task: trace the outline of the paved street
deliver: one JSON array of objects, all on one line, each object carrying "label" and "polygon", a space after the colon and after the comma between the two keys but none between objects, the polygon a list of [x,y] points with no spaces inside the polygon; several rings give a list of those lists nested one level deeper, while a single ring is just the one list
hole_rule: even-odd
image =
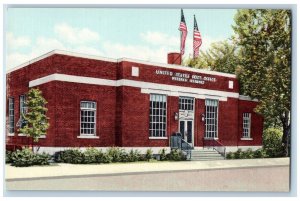
[{"label": "paved street", "polygon": [[[12,172],[10,172],[11,177],[7,177],[6,185],[8,190],[91,190],[114,191],[266,191],[270,192],[272,191],[289,192],[289,159],[276,159],[278,160],[265,159],[265,166],[262,159],[246,160],[230,160],[223,161],[224,165],[222,169],[221,163],[216,161],[202,162],[157,163],[115,164],[111,164],[104,166],[98,165],[81,165],[76,167],[87,167],[93,169],[111,169],[110,173],[101,174],[101,172],[94,171],[92,174],[83,174],[63,175],[50,176],[49,167],[34,167],[37,168],[46,168],[44,172],[45,176],[41,177],[28,177],[15,174],[18,177],[12,178]],[[13,167],[8,171],[16,170],[15,173],[25,171],[31,169]],[[116,166],[125,167],[116,172],[112,168]],[[152,172],[145,168],[151,165],[155,167]],[[169,164],[178,168],[176,169],[168,168]],[[70,167],[77,165],[61,164],[62,166],[66,165]],[[126,171],[127,167],[131,167],[132,171]],[[238,167],[238,163],[243,164]],[[72,173],[72,168],[68,170]],[[163,170],[162,167],[168,167]],[[255,166],[255,163],[260,164]],[[190,168],[187,168],[188,163]]]}]

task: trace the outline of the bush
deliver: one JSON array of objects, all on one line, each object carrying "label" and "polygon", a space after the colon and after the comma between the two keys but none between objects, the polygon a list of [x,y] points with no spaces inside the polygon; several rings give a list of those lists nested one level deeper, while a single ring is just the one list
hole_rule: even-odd
[{"label": "bush", "polygon": [[35,157],[33,153],[30,149],[24,148],[26,149],[18,150],[17,150],[11,154],[12,165],[18,167],[24,167],[31,166],[33,165],[35,161]]},{"label": "bush", "polygon": [[159,152],[161,162],[162,161],[168,160],[167,159],[166,149],[161,149]]},{"label": "bush", "polygon": [[234,159],[234,153],[230,152],[226,154],[226,158],[229,159]]},{"label": "bush", "polygon": [[178,149],[175,149],[171,150],[170,154],[167,155],[167,158],[170,160],[177,161],[181,161],[186,160],[186,157],[182,151]]},{"label": "bush", "polygon": [[43,152],[42,154],[36,154],[34,155],[34,159],[33,164],[36,165],[48,165],[50,164],[49,161],[51,158],[52,157],[48,154]]},{"label": "bush", "polygon": [[97,164],[98,163],[111,163],[113,159],[108,153],[104,153],[101,151],[99,151],[99,153],[96,157]]},{"label": "bush", "polygon": [[113,148],[109,148],[107,151],[107,153],[111,158],[112,156],[112,162],[126,162],[127,158],[127,154],[124,149],[121,149],[117,147],[111,147]]},{"label": "bush", "polygon": [[250,147],[249,149],[248,149],[244,152],[243,153],[243,158],[247,159],[251,159],[254,158],[254,153]]},{"label": "bush", "polygon": [[145,159],[149,161],[150,160],[153,158],[153,151],[150,149],[148,149],[146,150]]},{"label": "bush", "polygon": [[234,154],[234,159],[239,159],[243,158],[243,153],[241,149],[238,149]]},{"label": "bush", "polygon": [[5,162],[7,163],[11,163],[12,161],[12,157],[11,159],[12,153],[12,151],[6,151]]},{"label": "bush", "polygon": [[259,149],[254,152],[254,157],[257,158],[265,158],[269,156],[267,155],[265,150],[261,149]]},{"label": "bush", "polygon": [[135,150],[131,149],[128,155],[128,162],[135,162],[140,160],[141,159],[140,154],[141,153],[137,150]]},{"label": "bush", "polygon": [[85,156],[84,155],[79,149],[67,149],[69,150],[65,150],[60,153],[60,158],[62,162],[66,163],[79,164],[84,163]]},{"label": "bush", "polygon": [[267,128],[269,129],[265,129],[263,133],[263,146],[266,153],[269,157],[280,157],[284,155],[284,147],[282,143],[283,130],[276,128]]},{"label": "bush", "polygon": [[95,148],[87,148],[84,152],[84,163],[88,164],[93,163],[97,163],[97,159],[99,154],[100,156],[100,151]]}]

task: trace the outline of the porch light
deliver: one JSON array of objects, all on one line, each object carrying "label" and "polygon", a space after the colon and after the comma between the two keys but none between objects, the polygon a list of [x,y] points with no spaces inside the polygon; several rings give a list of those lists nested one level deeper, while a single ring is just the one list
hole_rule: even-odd
[{"label": "porch light", "polygon": [[177,122],[179,115],[178,117],[178,113],[176,111],[174,114],[174,118]]}]

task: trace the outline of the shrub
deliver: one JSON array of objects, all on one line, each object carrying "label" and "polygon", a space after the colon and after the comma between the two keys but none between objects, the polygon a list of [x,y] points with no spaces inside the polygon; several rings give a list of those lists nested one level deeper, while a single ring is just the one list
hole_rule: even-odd
[{"label": "shrub", "polygon": [[12,153],[11,151],[6,151],[5,160],[6,163],[11,163],[12,161],[12,157],[11,159]]},{"label": "shrub", "polygon": [[140,156],[140,152],[137,150],[135,150],[131,149],[128,155],[128,162],[134,162],[139,161],[141,157]]},{"label": "shrub", "polygon": [[78,149],[70,149],[62,151],[60,155],[61,159],[62,162],[66,163],[79,164],[84,163],[84,154]]},{"label": "shrub", "polygon": [[146,150],[145,159],[149,161],[149,160],[153,158],[153,151],[150,149],[148,149]]},{"label": "shrub", "polygon": [[230,152],[226,154],[226,158],[229,159],[234,159],[234,153]]},{"label": "shrub", "polygon": [[50,164],[49,161],[51,158],[52,157],[48,154],[43,152],[42,154],[36,154],[34,155],[34,159],[33,164],[36,165],[48,165]]},{"label": "shrub", "polygon": [[97,156],[96,154],[96,162],[99,163],[111,163],[113,159],[108,153],[104,153],[100,150],[98,154]]},{"label": "shrub", "polygon": [[26,148],[25,149],[19,150],[17,150],[11,154],[12,165],[15,166],[19,167],[23,167],[32,166],[34,163],[35,158],[33,153],[30,149]]},{"label": "shrub", "polygon": [[243,158],[250,159],[254,158],[254,154],[251,148],[247,149],[244,153],[243,151]]},{"label": "shrub", "polygon": [[254,157],[257,158],[265,158],[269,156],[267,155],[265,150],[261,149],[259,149],[254,152]]},{"label": "shrub", "polygon": [[112,157],[112,162],[125,162],[127,159],[127,154],[124,149],[121,149],[117,147],[112,147],[107,150],[107,154]]},{"label": "shrub", "polygon": [[164,149],[164,148],[159,151],[160,156],[160,160],[163,161],[167,160],[166,149]]},{"label": "shrub", "polygon": [[170,154],[167,155],[167,157],[169,160],[178,161],[186,160],[186,157],[182,151],[178,149],[174,149],[172,150],[171,150]]},{"label": "shrub", "polygon": [[284,148],[282,142],[282,138],[283,132],[281,129],[275,128],[267,128],[269,129],[265,129],[263,133],[263,146],[266,153],[269,157],[280,157],[284,155]]},{"label": "shrub", "polygon": [[84,152],[84,163],[90,164],[91,163],[97,163],[97,157],[100,153],[100,151],[95,148],[87,148]]},{"label": "shrub", "polygon": [[236,159],[240,159],[243,158],[243,153],[241,149],[238,149],[234,154],[234,158]]}]

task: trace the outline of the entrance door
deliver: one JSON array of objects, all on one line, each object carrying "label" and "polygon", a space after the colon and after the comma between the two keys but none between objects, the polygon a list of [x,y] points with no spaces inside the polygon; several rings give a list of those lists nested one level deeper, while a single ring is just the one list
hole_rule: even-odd
[{"label": "entrance door", "polygon": [[180,122],[179,126],[180,126],[179,130],[183,137],[185,141],[186,141],[191,145],[193,146],[193,121],[191,120],[180,120]]}]

